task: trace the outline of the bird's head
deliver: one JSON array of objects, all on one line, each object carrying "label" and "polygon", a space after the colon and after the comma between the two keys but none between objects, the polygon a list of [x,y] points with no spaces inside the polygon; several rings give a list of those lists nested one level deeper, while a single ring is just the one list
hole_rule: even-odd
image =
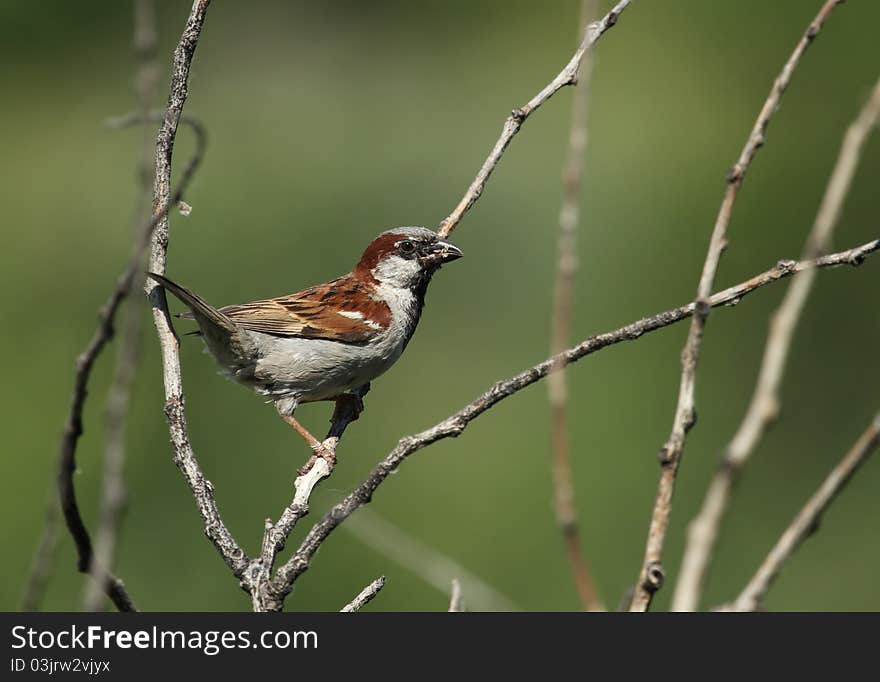
[{"label": "bird's head", "polygon": [[353,272],[355,276],[361,279],[396,288],[409,289],[424,287],[430,279],[434,272],[444,264],[462,257],[463,253],[458,247],[439,237],[435,232],[423,227],[399,227],[382,233],[370,243]]}]

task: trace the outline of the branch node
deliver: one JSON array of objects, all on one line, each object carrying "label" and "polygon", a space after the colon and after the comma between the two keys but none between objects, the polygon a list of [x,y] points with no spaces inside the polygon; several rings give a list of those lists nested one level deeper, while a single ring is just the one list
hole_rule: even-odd
[{"label": "branch node", "polygon": [[781,272],[788,273],[794,270],[797,265],[797,261],[792,260],[788,259],[782,259],[777,262],[776,267]]},{"label": "branch node", "polygon": [[730,185],[736,184],[740,182],[744,174],[744,169],[738,162],[728,171],[725,177],[726,182]]},{"label": "branch node", "polygon": [[671,448],[669,444],[665,444],[664,446],[659,449],[657,455],[657,459],[662,468],[671,463],[672,459],[670,455]]},{"label": "branch node", "polygon": [[75,372],[79,374],[84,372],[87,368],[90,361],[89,355],[85,351],[77,356],[74,365]]},{"label": "branch node", "polygon": [[740,461],[732,457],[729,453],[725,453],[725,455],[720,459],[716,468],[716,475],[720,475],[730,479],[733,484],[737,479],[741,468]]},{"label": "branch node", "polygon": [[654,561],[647,566],[643,588],[653,594],[654,593],[662,588],[665,580],[665,572],[660,562]]},{"label": "branch node", "polygon": [[578,536],[578,523],[576,518],[567,518],[563,519],[559,518],[557,524],[562,535],[568,538]]},{"label": "branch node", "polygon": [[[373,492],[412,454],[438,441],[455,435],[449,424],[454,420],[472,421],[506,398],[548,376],[554,366],[554,359],[550,358],[507,379],[495,383],[483,393],[452,416],[417,434],[400,438],[395,447],[346,498],[328,512],[315,524],[292,557],[278,571],[272,582],[273,593],[281,598],[291,590],[294,582],[306,571],[319,548],[335,529],[355,512],[371,500]],[[688,304],[641,319],[613,331],[588,337],[565,352],[565,356],[571,364],[610,346],[637,338],[633,330],[640,330],[644,333],[656,331],[691,317],[695,306]],[[711,306],[719,306],[779,280],[775,270],[766,270],[741,283],[712,295],[709,299]],[[880,251],[880,240],[875,240],[849,250],[814,259],[801,261],[799,269],[810,267],[831,267],[846,262],[856,250],[866,255]],[[633,599],[633,611],[647,608],[639,594]],[[636,590],[643,591],[641,578]],[[880,415],[876,422],[880,430]]]},{"label": "branch node", "polygon": [[684,432],[687,433],[696,425],[697,421],[697,414],[696,407],[692,406],[685,413],[683,423]]},{"label": "branch node", "polygon": [[[607,14],[605,21],[606,30],[614,26],[617,22],[619,16],[619,12],[612,10]],[[593,23],[599,23],[598,21]]]}]

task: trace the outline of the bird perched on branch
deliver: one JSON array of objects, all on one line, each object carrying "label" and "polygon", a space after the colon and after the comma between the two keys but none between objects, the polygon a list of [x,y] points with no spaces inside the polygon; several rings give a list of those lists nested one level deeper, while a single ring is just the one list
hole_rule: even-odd
[{"label": "bird perched on branch", "polygon": [[382,233],[372,241],[353,270],[340,278],[285,296],[215,309],[200,296],[160,274],[147,273],[191,309],[178,317],[194,319],[207,348],[228,377],[272,399],[280,416],[306,440],[317,456],[325,457],[332,468],[336,456],[326,448],[294,418],[294,410],[303,403],[327,400],[350,401],[354,420],[363,408],[361,400],[371,381],[389,369],[402,354],[418,324],[428,284],[433,274],[445,263],[462,257],[462,251],[427,228],[402,226]]}]

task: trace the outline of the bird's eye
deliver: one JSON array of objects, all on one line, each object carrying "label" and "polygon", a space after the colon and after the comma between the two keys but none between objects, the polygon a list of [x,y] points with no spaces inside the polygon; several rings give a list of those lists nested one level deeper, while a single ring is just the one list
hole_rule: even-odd
[{"label": "bird's eye", "polygon": [[405,240],[399,243],[399,248],[400,252],[408,255],[414,253],[416,248],[415,244],[409,240]]}]

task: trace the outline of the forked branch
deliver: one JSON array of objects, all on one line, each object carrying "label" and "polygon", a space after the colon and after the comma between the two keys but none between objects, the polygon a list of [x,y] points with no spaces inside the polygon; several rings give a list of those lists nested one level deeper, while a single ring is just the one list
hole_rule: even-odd
[{"label": "forked branch", "polygon": [[[376,489],[412,454],[440,440],[461,435],[469,423],[506,398],[547,376],[551,369],[561,363],[568,365],[611,345],[640,338],[644,334],[663,328],[692,316],[697,306],[691,303],[637,321],[614,331],[587,338],[583,342],[508,379],[497,382],[475,400],[433,427],[414,435],[401,438],[396,446],[371,472],[366,479],[313,526],[295,554],[278,570],[270,585],[276,599],[283,600],[299,577],[308,570],[316,552],[336,528],[361,507],[370,502]],[[868,255],[880,250],[880,239],[854,248],[808,261],[781,260],[776,266],[745,281],[709,297],[706,303],[712,307],[737,305],[748,293],[812,267],[833,267],[841,265],[860,265]]]},{"label": "forked branch", "polygon": [[166,222],[169,209],[181,200],[201,160],[202,145],[197,143],[197,151],[184,169],[176,190],[172,194],[169,187],[165,201],[156,208],[139,235],[127,267],[119,278],[113,291],[100,312],[98,326],[89,344],[77,359],[71,405],[59,448],[58,485],[62,512],[69,531],[77,547],[79,571],[97,576],[105,592],[119,610],[133,610],[134,606],[121,581],[95,562],[91,539],[79,510],[72,477],[76,469],[75,455],[79,438],[83,432],[82,416],[87,394],[87,385],[95,362],[106,345],[113,337],[115,317],[121,304],[129,294],[137,277],[142,271],[145,252],[155,231],[161,223]]},{"label": "forked branch", "polygon": [[[163,289],[147,282],[146,289],[152,305],[154,322],[159,337],[162,357],[165,394],[165,414],[168,421],[175,463],[181,471],[193,494],[205,525],[205,532],[236,577],[242,578],[250,560],[223,523],[216,505],[213,486],[204,476],[194,454],[187,431],[177,339],[169,322],[169,315]],[[174,53],[170,91],[164,118],[157,138],[155,168],[153,213],[156,226],[152,234],[149,270],[164,274],[169,236],[168,209],[173,203],[171,195],[171,165],[174,143],[187,95],[187,85],[192,61],[198,42],[210,0],[196,0],[193,4],[183,32]]]},{"label": "forked branch", "polygon": [[[792,280],[780,305],[772,316],[759,374],[752,398],[737,432],[726,448],[708,489],[700,511],[689,525],[687,543],[672,604],[674,611],[691,611],[697,608],[712,556],[736,480],[763,435],[778,415],[781,402],[779,394],[786,362],[796,327],[816,277],[816,270],[807,270]],[[814,258],[827,251],[865,143],[880,118],[880,81],[878,81],[870,98],[847,131],[813,226],[802,251],[802,259]]]},{"label": "forked branch", "polygon": [[643,560],[631,607],[631,611],[647,611],[653,596],[663,583],[662,554],[669,522],[675,482],[687,434],[696,421],[695,395],[696,373],[705,328],[711,307],[708,301],[720,260],[728,241],[727,234],[734,205],[746,174],[757,152],[764,145],[767,128],[804,53],[816,36],[831,12],[843,0],[826,0],[798,43],[789,59],[776,79],[737,161],[727,178],[727,188],[714,226],[697,291],[695,312],[681,357],[682,370],[677,404],[670,436],[660,451],[661,472]]}]

